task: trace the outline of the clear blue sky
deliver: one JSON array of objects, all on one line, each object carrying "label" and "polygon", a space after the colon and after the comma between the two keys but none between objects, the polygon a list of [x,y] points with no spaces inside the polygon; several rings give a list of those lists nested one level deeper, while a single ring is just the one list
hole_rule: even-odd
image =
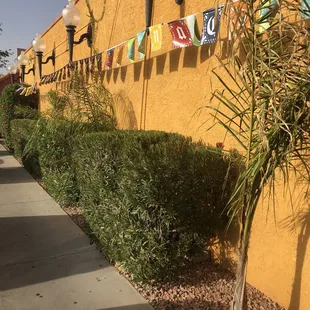
[{"label": "clear blue sky", "polygon": [[[63,7],[69,2],[66,0],[0,0],[0,20],[3,24],[3,31],[0,37],[0,49],[11,49],[14,54],[11,58],[11,63],[16,57],[16,52],[17,48],[27,48],[30,46],[33,39],[37,33],[41,33],[61,14]],[[0,69],[0,73],[5,74],[7,70]]]}]

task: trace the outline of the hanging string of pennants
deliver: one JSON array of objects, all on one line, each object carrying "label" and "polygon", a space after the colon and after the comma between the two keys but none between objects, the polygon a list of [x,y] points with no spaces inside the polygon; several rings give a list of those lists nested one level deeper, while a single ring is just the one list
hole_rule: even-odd
[{"label": "hanging string of pennants", "polygon": [[[172,38],[172,48],[181,48],[189,46],[199,46],[205,44],[212,44],[216,42],[219,29],[221,16],[224,7],[223,5],[218,8],[217,22],[214,21],[216,12],[214,8],[202,12],[203,16],[203,29],[200,35],[197,20],[197,15],[202,13],[194,14],[184,18],[167,23],[161,23],[150,27],[149,31],[151,43],[151,52],[161,51],[163,38],[163,26],[168,24]],[[125,47],[127,47],[127,56],[131,64],[134,63],[137,55],[141,59],[145,58],[146,48],[146,41],[147,31],[145,30],[140,32],[135,36],[113,47],[94,56],[73,62],[67,65],[53,73],[41,77],[40,85],[48,84],[65,80],[71,76],[71,71],[77,71],[81,73],[85,72],[88,73],[93,71],[95,63],[99,71],[105,70],[111,70],[113,66],[120,67],[123,60]],[[103,54],[106,53],[106,58],[103,63]],[[138,55],[135,54],[137,44]]]},{"label": "hanging string of pennants", "polygon": [[[198,47],[202,45],[216,43],[220,27],[221,19],[225,5],[222,5],[217,8],[212,8],[199,13],[188,16],[171,22],[154,25],[148,28],[151,44],[151,52],[161,51],[163,39],[163,25],[168,25],[172,38],[172,46],[174,49],[192,46]],[[80,60],[75,61],[65,66],[52,74],[46,75],[41,77],[40,85],[52,83],[70,78],[72,71],[77,71],[83,74],[84,70],[87,74],[94,71],[95,64],[99,71],[107,70],[111,70],[113,66],[120,67],[123,60],[125,47],[127,47],[127,56],[131,64],[136,61],[136,44],[140,60],[145,57],[146,49],[146,43],[147,29],[140,32],[135,36],[107,50],[90,57]],[[236,29],[241,28],[241,21],[245,26],[248,21],[246,20],[245,5],[244,1],[232,0],[232,5],[236,8],[230,11],[230,20],[231,24],[229,34],[230,40],[234,31],[232,28]],[[262,11],[260,15],[267,14],[270,7],[276,11],[276,5],[278,0],[270,0]],[[202,13],[203,25],[201,33],[198,28],[197,15]],[[260,27],[259,31],[264,32],[269,26],[267,19]],[[242,12],[237,16],[235,13],[236,10]],[[103,54],[106,53],[105,61],[103,63]]]},{"label": "hanging string of pennants", "polygon": [[33,94],[36,94],[38,89],[38,87],[37,83],[33,84],[32,86],[26,87],[24,85],[20,85],[20,87],[16,90],[16,94],[17,93],[21,96],[29,96]]}]

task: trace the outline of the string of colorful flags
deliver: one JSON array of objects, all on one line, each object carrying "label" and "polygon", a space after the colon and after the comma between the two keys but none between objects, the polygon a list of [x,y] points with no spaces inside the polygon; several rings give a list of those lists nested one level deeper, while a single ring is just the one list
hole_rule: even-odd
[{"label": "string of colorful flags", "polygon": [[[144,59],[146,52],[146,37],[149,32],[151,43],[151,51],[153,52],[161,50],[163,38],[163,25],[168,25],[172,38],[172,44],[173,48],[181,48],[191,46],[198,46],[206,44],[215,44],[218,33],[224,5],[218,8],[216,18],[216,9],[214,8],[202,12],[203,16],[203,27],[201,35],[199,32],[197,20],[197,16],[199,13],[188,16],[184,18],[167,23],[162,23],[152,26],[147,30],[143,30],[133,37],[107,50],[90,57],[80,60],[74,61],[53,73],[41,77],[40,85],[52,83],[70,78],[72,71],[84,72],[84,67],[87,74],[93,71],[96,65],[99,71],[112,69],[114,64],[119,68],[122,64],[126,46],[127,48],[127,56],[131,64],[137,59],[135,53],[137,44],[140,59]],[[103,54],[106,53],[106,58],[103,64]],[[217,23],[215,20],[217,17]]]},{"label": "string of colorful flags", "polygon": [[[140,59],[144,59],[146,52],[146,37],[149,31],[151,46],[151,52],[159,51],[162,47],[163,37],[163,25],[168,25],[172,38],[172,46],[174,49],[192,46],[198,47],[202,45],[215,43],[219,32],[224,5],[222,5],[217,8],[212,8],[199,13],[166,23],[161,23],[150,27],[146,30],[141,31],[135,36],[107,50],[90,57],[80,60],[75,61],[52,73],[41,77],[40,85],[52,83],[70,78],[71,72],[79,71],[82,75],[85,67],[86,73],[94,72],[95,64],[99,71],[107,70],[111,70],[113,66],[120,67],[122,63],[125,52],[125,47],[127,47],[127,56],[131,64],[136,60],[135,50],[136,52],[136,43]],[[243,18],[243,24],[247,23],[245,11],[245,2],[238,0],[233,0],[232,3],[234,7],[240,6],[237,11],[242,12],[238,16],[235,14],[236,10],[231,11],[230,16],[234,27],[239,27]],[[203,23],[202,32],[200,33],[198,28],[197,15],[202,13],[203,19]],[[268,26],[267,20],[260,29],[260,32],[265,31]],[[277,3],[277,0],[271,0],[271,7]],[[262,14],[268,13],[268,7],[262,10]],[[103,64],[103,54],[106,53],[106,58]],[[229,33],[230,40],[233,29]]]},{"label": "string of colorful flags", "polygon": [[31,86],[25,87],[27,86],[21,85],[20,86],[16,91],[16,93],[17,93],[21,96],[29,96],[33,94],[36,94],[38,89],[38,87],[37,83],[36,83]]}]

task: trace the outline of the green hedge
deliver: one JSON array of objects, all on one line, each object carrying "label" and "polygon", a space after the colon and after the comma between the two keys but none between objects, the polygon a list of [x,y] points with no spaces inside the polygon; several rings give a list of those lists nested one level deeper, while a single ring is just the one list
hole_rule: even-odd
[{"label": "green hedge", "polygon": [[69,121],[53,120],[48,120],[40,119],[37,123],[31,143],[30,142],[31,148],[37,150],[42,173],[42,178],[48,192],[60,203],[64,205],[75,204],[78,200],[79,193],[76,182],[75,172],[72,166],[71,154],[73,145],[73,141],[76,136],[80,135],[82,136],[89,132],[110,130],[114,129],[109,124],[103,125],[98,124],[78,123]]},{"label": "green hedge", "polygon": [[0,109],[1,131],[1,135],[4,137],[6,145],[10,148],[12,148],[11,135],[11,122],[14,118],[15,108],[17,106],[26,108],[27,107],[33,109],[37,109],[38,105],[38,95],[34,94],[29,96],[21,96],[15,91],[21,86],[18,84],[12,84],[5,87],[2,92],[0,98]]},{"label": "green hedge", "polygon": [[[222,227],[225,221],[222,215],[233,182],[227,174],[230,159],[225,157],[220,150],[206,146],[201,143],[193,143],[190,139],[179,135],[159,132],[116,131],[107,133],[95,133],[76,138],[73,157],[80,193],[80,202],[84,209],[87,221],[95,237],[108,257],[121,264],[137,281],[169,277],[193,255],[203,249],[204,245],[210,241]],[[228,185],[223,193],[223,183]]]},{"label": "green hedge", "polygon": [[40,112],[30,107],[19,106],[15,106],[14,111],[13,118],[16,119],[30,119],[34,120],[39,119],[40,115]]},{"label": "green hedge", "polygon": [[17,158],[22,160],[22,162],[25,167],[33,176],[37,178],[41,178],[41,173],[38,155],[37,151],[34,149],[30,149],[26,154],[25,148],[30,139],[31,138],[36,125],[36,121],[27,119],[16,119],[11,121],[11,142],[14,153]]}]

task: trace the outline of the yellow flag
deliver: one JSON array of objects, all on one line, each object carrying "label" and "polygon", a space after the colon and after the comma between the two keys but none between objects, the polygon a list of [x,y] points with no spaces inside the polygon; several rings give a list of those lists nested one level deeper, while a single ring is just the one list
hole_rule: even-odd
[{"label": "yellow flag", "polygon": [[122,45],[124,44],[120,45],[117,49],[116,61],[117,67],[121,66],[122,64],[123,53],[124,49],[124,45]]},{"label": "yellow flag", "polygon": [[150,32],[151,40],[151,50],[154,51],[158,51],[161,49],[162,45],[162,24],[158,24],[158,25],[153,26],[149,28]]}]

